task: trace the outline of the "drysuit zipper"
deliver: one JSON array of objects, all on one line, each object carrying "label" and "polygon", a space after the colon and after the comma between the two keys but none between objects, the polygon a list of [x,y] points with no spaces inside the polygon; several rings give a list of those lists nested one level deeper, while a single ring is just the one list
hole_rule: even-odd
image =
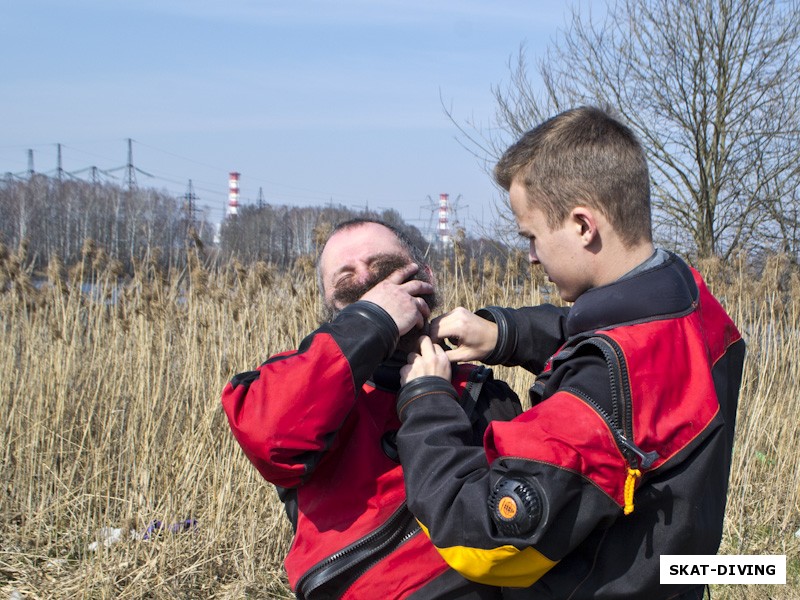
[{"label": "drysuit zipper", "polygon": [[[628,378],[626,365],[622,351],[616,343],[604,336],[600,335],[587,341],[600,349],[606,360],[609,369],[612,397],[612,406],[621,408],[621,417],[616,423],[616,427],[612,427],[612,433],[614,433],[621,450],[633,469],[648,469],[660,457],[656,451],[644,452],[634,442],[632,400],[630,391],[627,385]],[[595,405],[595,409],[603,415],[604,411]]]},{"label": "drysuit zipper", "polygon": [[[605,421],[620,451],[632,469],[648,469],[659,457],[656,451],[645,452],[634,443],[632,405],[631,393],[627,386],[627,370],[621,349],[611,339],[601,335],[594,336],[573,341],[570,345],[561,349],[551,360],[551,369],[539,376],[531,389],[531,393],[541,397],[544,391],[545,383],[556,367],[556,363],[569,359],[583,344],[591,344],[600,350],[607,364],[612,397],[612,411],[611,415],[595,401],[581,390],[570,387],[569,391],[579,397],[593,408],[598,415]],[[535,404],[534,398],[530,400]]]},{"label": "drysuit zipper", "polygon": [[308,570],[298,581],[296,588],[297,597],[302,600],[315,600],[319,598],[337,598],[359,577],[371,567],[421,530],[404,502],[387,521],[371,533],[328,557]]},{"label": "drysuit zipper", "polygon": [[611,434],[621,452],[632,468],[648,469],[659,456],[656,452],[652,451],[646,453],[624,436],[617,422],[598,404],[592,399],[579,390],[574,388],[568,388],[569,392],[579,397],[585,402],[591,406],[606,423]]}]

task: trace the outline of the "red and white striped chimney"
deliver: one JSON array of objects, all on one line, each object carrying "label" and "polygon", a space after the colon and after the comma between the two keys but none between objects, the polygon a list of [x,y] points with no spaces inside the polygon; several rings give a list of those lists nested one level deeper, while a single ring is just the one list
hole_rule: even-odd
[{"label": "red and white striped chimney", "polygon": [[449,207],[448,209],[449,194],[441,192],[439,200],[439,207],[438,212],[439,216],[438,227],[438,236],[442,244],[447,245],[450,241],[450,234],[448,221],[448,217]]},{"label": "red and white striped chimney", "polygon": [[238,214],[239,196],[239,181],[240,173],[236,172],[229,172],[229,196],[227,214],[229,216]]}]

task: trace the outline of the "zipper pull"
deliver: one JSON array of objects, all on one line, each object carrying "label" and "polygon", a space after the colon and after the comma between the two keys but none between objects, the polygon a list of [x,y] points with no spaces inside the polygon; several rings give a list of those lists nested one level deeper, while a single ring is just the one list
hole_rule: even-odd
[{"label": "zipper pull", "polygon": [[634,444],[626,439],[624,436],[620,436],[621,443],[637,460],[629,460],[631,464],[628,469],[626,480],[624,486],[624,506],[623,511],[624,515],[628,515],[632,513],[634,509],[633,499],[636,481],[642,474],[641,469],[648,469],[659,457],[658,453],[654,451],[645,453]]},{"label": "zipper pull", "polygon": [[641,476],[641,471],[638,469],[628,468],[628,472],[625,484],[624,485],[624,510],[623,508],[624,515],[629,515],[634,511],[633,498],[636,480]]},{"label": "zipper pull", "polygon": [[656,451],[644,452],[633,443],[628,440],[623,436],[620,436],[620,440],[624,447],[639,460],[629,460],[632,468],[639,469],[647,469],[660,457]]}]

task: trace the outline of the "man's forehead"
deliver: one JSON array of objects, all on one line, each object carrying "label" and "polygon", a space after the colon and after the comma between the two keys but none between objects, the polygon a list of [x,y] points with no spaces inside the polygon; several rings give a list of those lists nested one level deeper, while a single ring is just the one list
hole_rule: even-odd
[{"label": "man's forehead", "polygon": [[337,231],[327,241],[320,257],[320,266],[326,267],[327,258],[333,255],[338,263],[357,254],[362,255],[394,254],[401,253],[410,257],[410,253],[398,238],[393,231],[377,223],[366,223]]},{"label": "man's forehead", "polygon": [[341,251],[349,252],[360,249],[366,252],[401,252],[408,255],[408,251],[392,230],[376,223],[366,223],[337,231],[327,241],[321,255],[335,254]]}]

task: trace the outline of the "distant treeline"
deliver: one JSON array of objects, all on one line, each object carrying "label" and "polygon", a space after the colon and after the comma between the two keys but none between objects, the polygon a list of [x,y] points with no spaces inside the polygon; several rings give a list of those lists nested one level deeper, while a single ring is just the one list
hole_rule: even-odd
[{"label": "distant treeline", "polygon": [[158,261],[161,267],[183,269],[187,263],[187,253],[199,247],[209,263],[225,264],[234,258],[245,265],[262,260],[282,270],[289,268],[302,256],[314,256],[335,223],[357,217],[379,218],[399,228],[428,252],[431,264],[436,264],[454,254],[465,264],[482,265],[487,259],[505,261],[510,248],[495,240],[467,236],[463,230],[454,232],[455,244],[444,247],[427,241],[418,228],[405,223],[397,210],[357,211],[342,206],[292,207],[281,205],[241,206],[237,215],[227,217],[219,228],[201,217],[185,200],[155,189],[139,188],[129,189],[115,184],[62,180],[35,174],[24,180],[8,178],[0,181],[0,242],[12,251],[25,243],[27,267],[33,271],[43,271],[53,256],[68,265],[80,261],[86,240],[120,263],[124,272],[132,273],[136,262],[145,259]]},{"label": "distant treeline", "polygon": [[[85,239],[91,239],[110,256],[120,261],[126,270],[130,270],[133,260],[143,257],[152,248],[159,248],[165,265],[177,265],[185,261],[187,235],[193,227],[182,201],[162,191],[142,188],[129,190],[117,185],[57,179],[35,174],[25,180],[4,180],[0,185],[0,241],[12,249],[27,241],[27,255],[32,268],[41,269],[54,255],[69,265],[79,260]],[[214,233],[210,223],[196,222],[193,230],[206,243],[212,242]]]}]

